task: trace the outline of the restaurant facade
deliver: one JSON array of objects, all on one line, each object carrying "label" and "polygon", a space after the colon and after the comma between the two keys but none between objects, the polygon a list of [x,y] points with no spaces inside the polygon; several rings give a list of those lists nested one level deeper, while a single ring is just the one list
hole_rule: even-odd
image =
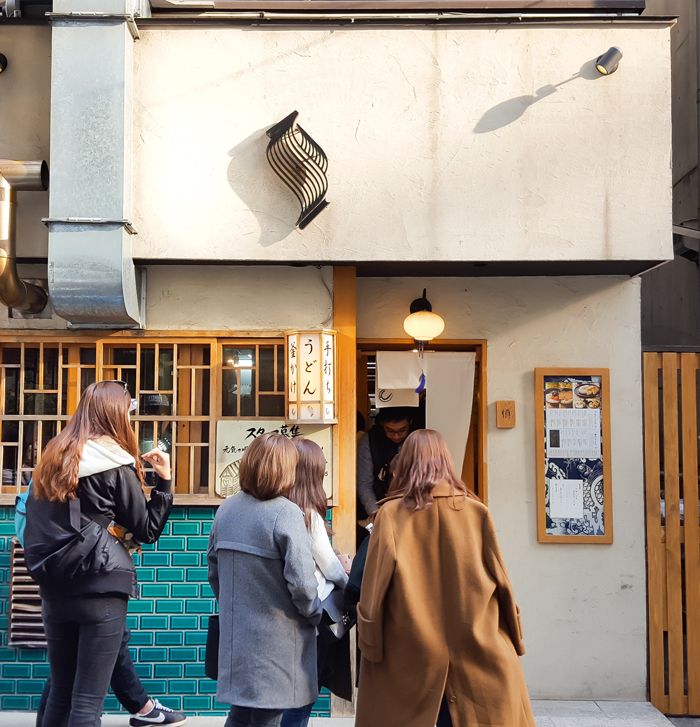
[{"label": "restaurant facade", "polygon": [[[329,510],[338,550],[354,551],[356,412],[370,421],[379,401],[382,354],[399,351],[426,368],[453,355],[473,366],[466,398],[441,387],[443,427],[463,427],[462,476],[491,509],[522,613],[527,653],[522,662],[533,698],[646,700],[648,680],[640,298],[640,274],[672,258],[670,19],[640,15],[640,2],[545,3],[543,12],[529,13],[516,2],[464,3],[441,12],[407,3],[360,11],[319,2],[302,12],[292,3],[187,3],[120,0],[55,0],[48,20],[21,18],[0,25],[0,51],[9,61],[0,78],[0,159],[48,162],[48,190],[16,190],[16,254],[19,278],[48,291],[48,306],[36,313],[0,306],[0,403],[2,407],[0,535],[0,710],[35,708],[49,667],[29,617],[13,633],[11,591],[19,604],[23,585],[12,565],[13,499],[27,484],[42,448],[71,414],[85,385],[102,378],[126,380],[139,404],[135,424],[141,447],[163,446],[173,453],[176,506],[164,536],[138,558],[142,597],[129,605],[134,659],[149,692],[190,713],[223,713],[202,670],[206,623],[216,606],[206,578],[206,545],[216,506],[236,489],[237,459],[251,438],[271,429],[316,437],[327,453]],[[329,386],[327,400],[303,398],[291,351],[313,338],[330,356],[316,383]],[[403,328],[410,306],[424,291],[445,331],[418,348]],[[590,441],[566,445],[557,437],[574,423]],[[601,73],[599,57],[617,47],[616,67]],[[274,149],[285,140],[309,144],[303,153]],[[333,714],[351,714],[352,705],[333,700]],[[320,716],[332,713],[327,694],[316,705]],[[320,408],[307,419],[295,405]],[[428,374],[427,398],[440,387]]]}]

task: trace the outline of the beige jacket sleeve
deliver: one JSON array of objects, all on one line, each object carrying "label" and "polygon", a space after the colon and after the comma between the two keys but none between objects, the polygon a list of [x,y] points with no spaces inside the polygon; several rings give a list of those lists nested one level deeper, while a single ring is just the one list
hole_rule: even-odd
[{"label": "beige jacket sleeve", "polygon": [[366,563],[362,581],[361,596],[357,611],[358,627],[358,643],[363,657],[372,662],[381,662],[383,658],[383,628],[385,597],[394,573],[396,562],[396,549],[391,518],[386,516],[386,509],[380,508],[370,538]]},{"label": "beige jacket sleeve", "polygon": [[506,570],[496,537],[495,529],[490,515],[487,510],[483,519],[482,528],[483,557],[485,566],[496,583],[498,599],[502,620],[506,625],[509,635],[518,655],[523,655],[525,651],[519,609],[516,603],[511,583]]}]

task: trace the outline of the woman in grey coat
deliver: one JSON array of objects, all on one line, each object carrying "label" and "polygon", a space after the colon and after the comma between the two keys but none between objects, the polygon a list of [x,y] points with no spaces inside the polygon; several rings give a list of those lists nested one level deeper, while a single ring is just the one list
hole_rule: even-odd
[{"label": "woman in grey coat", "polygon": [[269,433],[255,439],[240,461],[239,478],[242,491],[224,502],[217,512],[211,532],[208,552],[209,580],[219,604],[220,622],[217,699],[232,706],[225,727],[279,727],[284,709],[310,704],[318,696],[315,628],[321,617],[311,544],[300,509],[282,495],[293,485],[298,454],[292,442],[281,434]]}]

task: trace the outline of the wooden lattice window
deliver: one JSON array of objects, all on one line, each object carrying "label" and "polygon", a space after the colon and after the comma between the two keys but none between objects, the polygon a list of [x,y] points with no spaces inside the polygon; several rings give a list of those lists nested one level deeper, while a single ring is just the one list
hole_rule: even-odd
[{"label": "wooden lattice window", "polygon": [[62,424],[75,409],[82,389],[96,379],[95,344],[48,342],[21,342],[0,345],[0,409],[3,417],[0,435],[0,460],[2,464],[2,482],[0,494],[14,494],[29,483],[31,473],[44,446],[60,429]]},{"label": "wooden lattice window", "polygon": [[0,461],[2,468],[0,503],[8,504],[26,487],[43,448],[75,410],[82,391],[95,380],[125,380],[139,407],[132,419],[141,451],[157,446],[171,453],[176,496],[179,503],[201,504],[215,500],[216,424],[220,418],[283,418],[285,410],[285,346],[282,338],[234,339],[196,336],[135,338],[120,334],[99,338],[86,334],[69,340],[29,334],[21,339],[0,340]]},{"label": "wooden lattice window", "polygon": [[263,342],[253,341],[225,342],[222,346],[221,356],[222,364],[222,385],[221,418],[283,418],[285,413],[286,374],[284,341],[268,341]]}]

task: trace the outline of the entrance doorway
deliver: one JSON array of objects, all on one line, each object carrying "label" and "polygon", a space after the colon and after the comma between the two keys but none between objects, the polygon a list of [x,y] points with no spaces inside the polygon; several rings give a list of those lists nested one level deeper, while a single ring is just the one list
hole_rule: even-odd
[{"label": "entrance doorway", "polygon": [[[465,484],[486,504],[488,491],[487,482],[486,447],[487,416],[486,393],[486,340],[444,340],[431,342],[425,352],[474,352],[475,358],[474,391],[471,411],[463,412],[464,417],[468,418],[470,423],[461,476]],[[409,339],[357,339],[357,410],[364,420],[366,431],[370,428],[377,412],[376,405],[376,360],[378,351],[414,351],[415,343]]]}]

